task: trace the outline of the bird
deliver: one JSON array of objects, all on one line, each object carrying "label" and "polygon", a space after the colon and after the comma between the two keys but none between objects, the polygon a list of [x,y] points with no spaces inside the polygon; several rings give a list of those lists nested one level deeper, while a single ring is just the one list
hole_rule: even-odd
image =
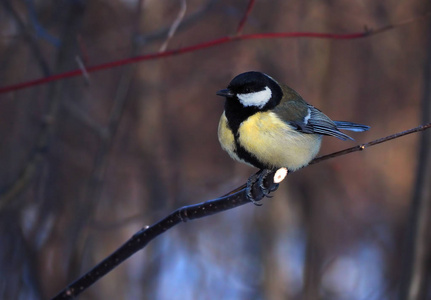
[{"label": "bird", "polygon": [[296,91],[284,84],[280,83],[270,76],[264,73],[256,71],[249,71],[238,75],[232,79],[226,89],[219,90],[216,94],[225,98],[224,111],[221,116],[218,127],[218,138],[222,148],[235,160],[261,170],[260,174],[252,175],[247,182],[247,197],[255,204],[259,204],[252,198],[251,187],[257,180],[263,193],[266,197],[269,193],[262,184],[266,175],[273,171],[284,167],[291,173],[309,164],[316,156],[320,149],[323,136],[332,136],[342,140],[352,140],[354,139],[339,130],[345,130],[360,132],[369,130],[370,126],[344,121],[333,121],[321,111],[305,101]]}]

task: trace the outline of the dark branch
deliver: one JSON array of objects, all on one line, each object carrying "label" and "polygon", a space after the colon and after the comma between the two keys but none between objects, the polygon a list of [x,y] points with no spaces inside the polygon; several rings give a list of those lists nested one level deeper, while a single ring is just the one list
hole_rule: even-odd
[{"label": "dark branch", "polygon": [[[176,210],[160,221],[150,226],[145,227],[135,234],[124,244],[109,256],[84,275],[71,284],[54,297],[53,300],[66,299],[72,299],[82,292],[132,255],[143,248],[152,240],[166,231],[180,223],[209,216],[218,213],[249,203],[247,196],[246,198],[245,184],[222,197],[197,204],[183,207]],[[423,131],[431,127],[431,123],[382,138],[360,145],[317,158],[311,164],[319,163],[325,160],[350,153],[362,150],[369,147],[416,132]],[[263,184],[272,192],[278,188],[278,184],[273,182],[275,171],[267,176]],[[252,195],[256,201],[262,200],[264,196],[259,186],[256,182],[252,187]]]},{"label": "dark branch", "polygon": [[[431,127],[431,123],[423,125],[401,132],[397,133],[378,139],[372,141],[336,152],[318,157],[311,161],[308,165],[316,164],[317,163],[340,156],[354,152],[365,150],[367,148],[384,142],[404,136],[413,133],[423,131]],[[224,196],[230,195],[239,191],[245,188],[247,184],[243,184],[243,185],[233,190]]]},{"label": "dark branch", "polygon": [[371,141],[367,143],[349,148],[336,152],[326,155],[318,157],[311,161],[309,165],[311,165],[316,163],[343,155],[354,152],[364,150],[369,147],[388,141],[394,139],[416,132],[423,131],[431,127],[431,123],[423,125],[401,132],[397,133],[378,139]]},{"label": "dark branch", "polygon": [[[61,291],[53,300],[64,299],[72,299],[78,295],[98,280],[139,250],[143,249],[149,242],[166,231],[180,223],[208,216],[240,206],[249,203],[244,189],[231,195],[193,205],[182,207],[176,210],[160,221],[150,226],[145,227],[132,236],[129,240],[109,256],[80,278]],[[272,179],[275,172],[267,176],[264,184],[270,191],[274,191],[278,188],[278,184],[274,183]],[[252,186],[252,193],[256,201],[262,200],[264,196],[257,183]]]}]

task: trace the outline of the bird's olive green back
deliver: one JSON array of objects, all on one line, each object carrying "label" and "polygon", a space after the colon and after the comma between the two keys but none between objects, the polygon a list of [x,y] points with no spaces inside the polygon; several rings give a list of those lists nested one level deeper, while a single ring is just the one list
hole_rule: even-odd
[{"label": "bird's olive green back", "polygon": [[282,119],[288,121],[286,120],[293,121],[303,121],[305,116],[307,116],[308,112],[308,105],[297,92],[285,85],[280,84],[284,95],[279,105],[274,108],[274,112]]}]

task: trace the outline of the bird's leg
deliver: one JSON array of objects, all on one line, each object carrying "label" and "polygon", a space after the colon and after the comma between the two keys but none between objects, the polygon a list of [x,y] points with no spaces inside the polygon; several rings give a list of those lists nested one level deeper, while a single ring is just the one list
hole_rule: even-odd
[{"label": "bird's leg", "polygon": [[263,169],[260,173],[258,180],[259,187],[261,190],[265,198],[266,197],[270,198],[273,196],[269,196],[270,191],[264,186],[264,181],[268,175],[269,174],[273,172],[273,170],[267,169]]},{"label": "bird's leg", "polygon": [[253,186],[259,178],[261,171],[258,172],[249,177],[246,184],[246,195],[247,199],[257,206],[261,206],[263,204],[259,201],[256,201],[253,196],[252,193],[252,188]]},{"label": "bird's leg", "polygon": [[270,191],[264,186],[264,181],[268,175],[269,174],[273,172],[272,170],[268,169],[262,169],[257,173],[252,175],[247,181],[246,189],[246,193],[247,199],[257,206],[261,206],[262,204],[260,201],[256,201],[253,196],[252,193],[252,188],[255,183],[258,182],[259,187],[265,198],[266,197],[270,197],[269,195]]}]

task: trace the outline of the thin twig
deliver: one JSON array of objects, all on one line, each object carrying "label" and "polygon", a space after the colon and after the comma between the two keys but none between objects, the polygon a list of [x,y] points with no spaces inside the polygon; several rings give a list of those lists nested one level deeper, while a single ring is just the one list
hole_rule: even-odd
[{"label": "thin twig", "polygon": [[51,73],[49,65],[42,52],[37,42],[32,34],[28,31],[24,21],[20,17],[16,10],[13,7],[9,1],[3,1],[3,5],[6,10],[10,13],[15,20],[25,40],[28,44],[36,60],[35,60],[39,65],[41,69],[44,76],[49,76]]},{"label": "thin twig", "polygon": [[[431,127],[431,123],[423,125],[401,132],[397,133],[378,139],[372,141],[336,152],[318,157],[312,160],[308,165],[312,165],[330,159],[347,154],[354,152],[365,150],[367,148],[384,142],[404,136],[413,133],[423,131]],[[245,183],[241,186],[236,188],[223,196],[227,196],[237,192],[245,188]]]},{"label": "thin twig", "polygon": [[79,47],[81,60],[82,60],[83,64],[86,65],[90,64],[90,61],[87,47],[83,39],[81,34],[78,34],[77,37],[77,42]]},{"label": "thin twig", "polygon": [[413,133],[426,130],[431,127],[431,123],[427,123],[429,124],[422,125],[405,131],[390,135],[389,136],[374,140],[370,142],[349,148],[333,153],[315,158],[309,165],[322,162],[322,161],[326,160],[357,151],[361,151],[367,148],[384,142],[404,136]]},{"label": "thin twig", "polygon": [[82,72],[82,74],[85,80],[88,85],[90,84],[90,79],[89,75],[87,71],[84,63],[80,56],[75,56],[75,59],[79,67]]},{"label": "thin twig", "polygon": [[[185,18],[181,22],[176,32],[186,29],[188,27],[193,25],[202,18],[206,16],[205,14],[212,9],[213,9],[214,5],[218,0],[209,0],[199,8],[200,9],[190,14]],[[137,36],[135,40],[139,46],[145,45],[157,40],[165,39],[169,32],[171,28],[171,26],[165,27],[154,31],[150,33],[142,34]]]},{"label": "thin twig", "polygon": [[[113,99],[113,103],[108,122],[104,128],[103,133],[105,133],[100,140],[94,159],[90,177],[85,187],[82,201],[78,201],[75,206],[73,215],[78,215],[81,217],[70,224],[68,230],[68,237],[72,244],[82,244],[86,245],[91,233],[82,229],[92,222],[95,215],[94,213],[101,201],[101,193],[103,189],[105,176],[109,160],[109,154],[114,142],[126,104],[131,98],[129,97],[130,85],[134,78],[136,69],[136,65],[129,65],[123,70]],[[137,46],[133,41],[133,37],[139,31],[139,21],[142,15],[141,8],[144,0],[138,0],[131,42],[131,55],[135,54]],[[77,256],[79,261],[82,259],[79,247],[73,250],[73,255]]]},{"label": "thin twig", "polygon": [[[44,160],[51,141],[51,138],[57,125],[58,110],[63,98],[61,92],[64,87],[64,82],[59,82],[49,86],[48,90],[46,115],[45,120],[41,125],[41,130],[36,139],[36,143],[25,166],[13,183],[4,190],[0,192],[0,210],[14,200],[18,194],[22,192],[27,187],[29,182],[33,179],[39,167]],[[63,59],[65,57],[70,57],[75,48],[75,39],[73,38],[76,34],[77,26],[81,21],[83,13],[82,13],[84,5],[78,2],[73,2],[67,7],[70,10],[65,10],[65,17],[71,19],[66,19],[61,36],[64,37],[56,55],[58,63],[55,69],[62,70],[68,66],[68,61]]]},{"label": "thin twig", "polygon": [[[250,203],[246,195],[246,191],[243,184],[242,187],[235,189],[235,193],[230,193],[226,196],[201,203],[180,208],[176,210],[163,219],[153,225],[144,227],[119,248],[88,272],[64,289],[56,296],[51,300],[68,299],[72,299],[78,295],[132,255],[143,248],[152,240],[166,231],[180,223],[208,216],[234,208],[245,204]],[[315,159],[314,163],[318,163],[331,158],[362,150],[368,147],[410,134],[416,132],[423,131],[431,127],[431,123],[429,123],[406,131],[398,133],[341,151]],[[267,176],[264,182],[264,186],[272,192],[278,188],[278,184],[273,181],[274,171]],[[264,196],[258,182],[251,186],[253,196],[256,201],[263,200]]]},{"label": "thin twig", "polygon": [[165,41],[162,45],[159,51],[160,52],[165,52],[167,48],[169,42],[176,32],[182,21],[186,13],[187,9],[187,5],[186,0],[181,0],[181,7],[176,19],[174,21],[169,30],[167,37]]},{"label": "thin twig", "polygon": [[254,6],[255,2],[255,0],[250,0],[248,4],[248,6],[243,17],[240,22],[237,28],[236,33],[238,35],[240,35],[241,34],[247,20]]},{"label": "thin twig", "polygon": [[[281,38],[315,38],[341,40],[348,40],[362,38],[382,33],[388,30],[420,20],[425,17],[429,17],[429,13],[413,19],[406,20],[374,30],[367,30],[360,32],[345,34],[322,33],[310,32],[304,32],[258,33],[246,35],[227,36],[189,46],[166,51],[137,56],[93,66],[86,69],[88,73],[94,72],[143,61],[152,60],[173,56],[210,48],[215,46],[242,40],[255,40]],[[0,88],[0,94],[30,87],[62,79],[78,76],[82,74],[82,70],[77,69],[71,71],[53,75],[21,83],[15,84]]]}]

